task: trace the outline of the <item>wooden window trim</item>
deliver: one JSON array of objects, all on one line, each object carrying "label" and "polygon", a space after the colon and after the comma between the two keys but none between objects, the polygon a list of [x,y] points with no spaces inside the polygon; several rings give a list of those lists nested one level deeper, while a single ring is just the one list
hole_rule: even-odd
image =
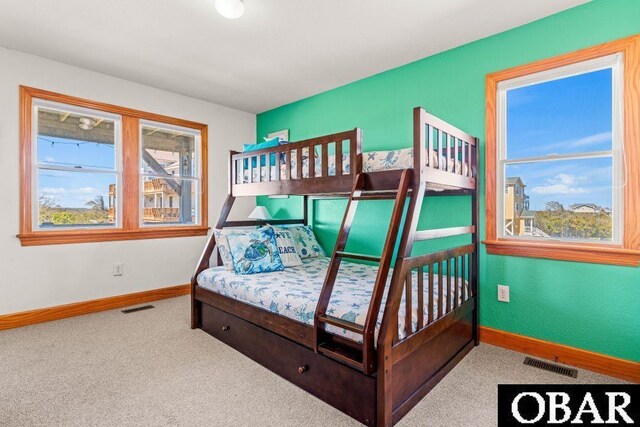
[{"label": "wooden window trim", "polygon": [[[484,242],[488,254],[516,256],[629,266],[640,266],[640,90],[640,34],[551,58],[493,73],[486,76],[486,162],[485,170],[486,188],[486,238]],[[622,52],[624,57],[623,84],[623,123],[624,146],[627,163],[626,171],[628,175],[623,197],[624,203],[623,233],[621,245],[555,242],[533,242],[520,239],[498,238],[496,225],[497,205],[496,178],[497,168],[497,90],[499,82],[593,59]]]},{"label": "wooden window trim", "polygon": [[[207,145],[208,137],[208,126],[204,124],[75,97],[20,85],[20,227],[18,237],[24,246],[111,241],[179,237],[202,236],[208,233],[208,181],[207,177],[208,165]],[[32,103],[34,98],[87,108],[122,115],[122,143],[123,173],[122,196],[122,226],[117,228],[89,230],[85,229],[45,231],[33,229],[32,215]],[[141,227],[139,219],[139,197],[141,197],[139,186],[139,123],[140,119],[195,129],[201,131],[201,185],[200,224],[183,226]]]}]

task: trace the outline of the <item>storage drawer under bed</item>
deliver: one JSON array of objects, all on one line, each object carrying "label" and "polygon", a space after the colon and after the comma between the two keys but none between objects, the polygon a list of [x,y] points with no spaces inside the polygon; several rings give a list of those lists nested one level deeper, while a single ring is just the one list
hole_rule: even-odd
[{"label": "storage drawer under bed", "polygon": [[368,376],[347,366],[312,351],[312,350],[207,304],[202,302],[202,329],[208,333],[284,378],[366,425],[374,425],[376,410],[376,377]]}]

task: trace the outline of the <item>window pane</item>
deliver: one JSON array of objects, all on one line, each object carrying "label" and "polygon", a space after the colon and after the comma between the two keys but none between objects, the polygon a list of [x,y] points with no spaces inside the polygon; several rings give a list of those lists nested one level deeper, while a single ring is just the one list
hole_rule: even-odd
[{"label": "window pane", "polygon": [[599,242],[612,240],[613,215],[612,158],[603,158],[538,162],[506,166],[504,206],[504,236],[513,236],[541,238],[560,238],[564,239]]},{"label": "window pane", "polygon": [[607,151],[612,149],[612,68],[601,70],[509,90],[507,92],[507,159],[513,159],[543,156],[553,154],[563,154],[584,152]]},{"label": "window pane", "polygon": [[170,224],[196,224],[196,217],[197,201],[196,196],[199,182],[192,180],[165,178],[155,178],[143,177],[143,222],[145,225]]},{"label": "window pane", "polygon": [[141,129],[142,151],[142,172],[148,174],[180,176],[196,177],[198,174],[196,168],[196,156],[195,152],[196,142],[196,136],[191,133],[182,132],[174,130],[151,126],[143,125]]},{"label": "window pane", "polygon": [[106,173],[94,173],[72,172],[52,170],[38,170],[38,182],[37,221],[41,229],[59,229],[78,227],[92,227],[115,226],[116,222],[116,174]]},{"label": "window pane", "polygon": [[70,113],[63,110],[39,107],[37,114],[37,160],[40,165],[71,167],[79,169],[85,168],[115,170],[115,121],[87,114]]}]

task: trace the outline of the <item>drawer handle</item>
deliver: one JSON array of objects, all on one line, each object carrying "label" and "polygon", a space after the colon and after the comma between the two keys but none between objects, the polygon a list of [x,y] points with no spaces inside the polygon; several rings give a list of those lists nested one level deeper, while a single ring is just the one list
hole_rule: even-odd
[{"label": "drawer handle", "polygon": [[222,327],[222,331],[224,331],[225,332],[230,330],[230,326],[226,325]]},{"label": "drawer handle", "polygon": [[309,370],[309,366],[307,365],[303,365],[305,366],[301,366],[298,368],[298,372],[299,374],[303,374]]}]

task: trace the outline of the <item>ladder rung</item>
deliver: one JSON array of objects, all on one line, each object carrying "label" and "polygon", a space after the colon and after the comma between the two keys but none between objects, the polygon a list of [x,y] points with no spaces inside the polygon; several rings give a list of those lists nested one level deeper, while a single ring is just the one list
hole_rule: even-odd
[{"label": "ladder rung", "polygon": [[363,370],[362,355],[361,351],[354,351],[343,347],[339,347],[330,342],[321,344],[318,348],[319,353],[359,370]]},{"label": "ladder rung", "polygon": [[364,330],[364,326],[351,322],[347,321],[343,319],[328,315],[322,315],[318,317],[318,320],[324,323],[332,325],[359,334],[363,334]]},{"label": "ladder rung", "polygon": [[375,256],[362,254],[352,253],[340,251],[335,251],[335,255],[342,258],[347,258],[361,260],[377,262],[381,262],[381,257],[377,257]]},{"label": "ladder rung", "polygon": [[395,194],[365,194],[360,196],[352,197],[352,200],[358,201],[361,200],[393,200],[397,197],[396,196]]}]

